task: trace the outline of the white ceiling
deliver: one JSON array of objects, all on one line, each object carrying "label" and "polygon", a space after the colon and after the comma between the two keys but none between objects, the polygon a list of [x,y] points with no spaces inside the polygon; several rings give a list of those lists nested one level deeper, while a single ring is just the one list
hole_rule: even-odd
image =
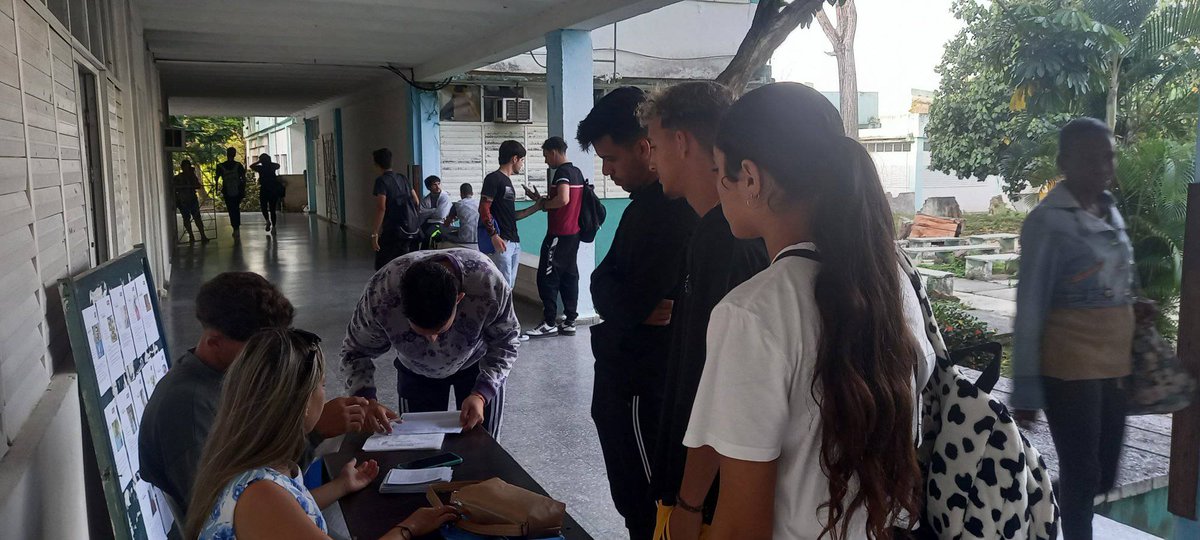
[{"label": "white ceiling", "polygon": [[145,31],[145,39],[158,64],[172,114],[285,115],[339,95],[349,93],[384,77],[396,77],[380,67],[389,63],[412,69],[418,80],[435,81],[543,46],[545,33],[564,27],[588,30],[671,4],[673,0],[136,0]]}]

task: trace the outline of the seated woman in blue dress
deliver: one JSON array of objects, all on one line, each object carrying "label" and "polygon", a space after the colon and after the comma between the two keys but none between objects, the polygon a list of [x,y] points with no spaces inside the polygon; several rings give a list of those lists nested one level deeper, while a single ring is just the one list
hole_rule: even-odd
[{"label": "seated woman in blue dress", "polygon": [[[300,330],[266,329],[249,339],[241,355],[226,375],[217,416],[202,457],[186,520],[185,538],[254,540],[259,538],[328,539],[328,532],[321,510],[341,497],[365,488],[379,473],[379,465],[373,460],[358,464],[352,459],[334,480],[310,491],[302,484],[299,462],[305,447],[305,434],[312,430],[324,404],[325,364],[317,336]],[[453,509],[421,508],[382,537],[389,540],[407,540],[435,531],[441,525],[458,518]]]}]

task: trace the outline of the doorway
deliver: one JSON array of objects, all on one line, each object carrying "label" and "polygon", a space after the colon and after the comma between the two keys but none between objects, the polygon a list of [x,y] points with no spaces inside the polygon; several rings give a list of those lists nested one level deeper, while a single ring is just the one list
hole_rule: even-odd
[{"label": "doorway", "polygon": [[79,70],[80,92],[80,106],[83,131],[81,139],[83,147],[85,182],[88,189],[92,236],[91,245],[96,266],[102,264],[110,259],[108,236],[107,195],[105,191],[100,136],[100,101],[97,75],[80,66]]}]

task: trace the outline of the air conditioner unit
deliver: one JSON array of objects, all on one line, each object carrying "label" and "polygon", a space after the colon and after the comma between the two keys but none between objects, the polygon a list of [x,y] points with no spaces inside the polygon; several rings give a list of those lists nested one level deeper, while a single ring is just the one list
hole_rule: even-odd
[{"label": "air conditioner unit", "polygon": [[503,98],[494,100],[493,121],[499,123],[532,123],[532,100],[525,98]]}]

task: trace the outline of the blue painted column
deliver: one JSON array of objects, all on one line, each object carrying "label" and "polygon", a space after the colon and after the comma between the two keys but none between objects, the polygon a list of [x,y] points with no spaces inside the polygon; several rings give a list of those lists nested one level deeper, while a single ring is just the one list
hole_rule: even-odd
[{"label": "blue painted column", "polygon": [[437,92],[419,90],[415,87],[409,86],[408,102],[409,106],[409,133],[411,161],[414,165],[420,165],[424,176],[436,175],[440,176],[440,119]]},{"label": "blue painted column", "polygon": [[[593,108],[593,59],[590,32],[581,30],[557,30],[547,34],[545,39],[547,52],[548,129],[550,136],[560,136],[568,142],[568,157],[572,163],[581,169],[586,177],[592,176],[594,169],[592,155],[579,147],[575,140],[578,125]],[[590,292],[590,276],[596,265],[594,243],[582,243],[578,252],[579,286],[580,293],[578,309],[580,321],[595,320],[596,315]],[[524,250],[536,250],[537,246],[531,245]],[[539,150],[531,148],[531,152]]]}]

